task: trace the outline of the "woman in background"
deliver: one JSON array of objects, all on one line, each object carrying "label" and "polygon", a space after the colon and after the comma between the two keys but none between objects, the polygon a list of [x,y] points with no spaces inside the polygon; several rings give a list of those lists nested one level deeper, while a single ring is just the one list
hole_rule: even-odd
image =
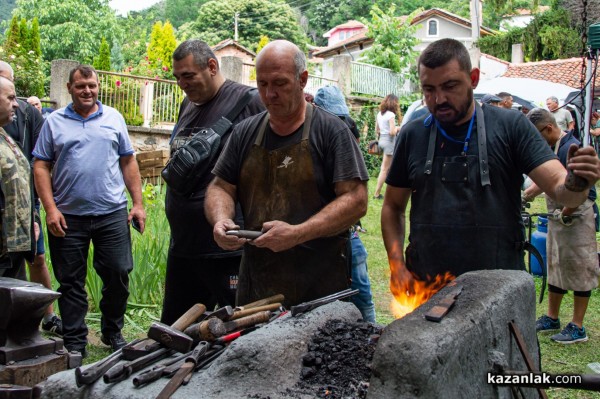
[{"label": "woman in background", "polygon": [[399,107],[398,97],[390,93],[382,102],[379,107],[380,111],[377,115],[376,122],[376,130],[379,146],[383,150],[383,155],[380,172],[377,181],[376,189],[374,195],[374,199],[383,199],[383,195],[381,195],[381,191],[389,170],[392,161],[392,157],[395,145],[395,138],[400,129],[395,120],[398,116],[398,122],[401,122],[402,116]]}]

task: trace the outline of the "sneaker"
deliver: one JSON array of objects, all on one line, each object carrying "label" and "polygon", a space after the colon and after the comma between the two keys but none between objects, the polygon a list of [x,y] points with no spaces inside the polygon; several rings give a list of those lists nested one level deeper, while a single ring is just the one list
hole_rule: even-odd
[{"label": "sneaker", "polygon": [[62,321],[58,316],[54,315],[47,323],[42,322],[41,326],[42,330],[56,335],[61,336],[63,335]]},{"label": "sneaker", "polygon": [[584,342],[588,340],[588,338],[584,327],[580,328],[575,325],[574,323],[570,322],[561,332],[552,336],[551,340],[558,342],[562,344],[570,344],[578,342]]},{"label": "sneaker", "polygon": [[536,324],[536,332],[539,331],[560,330],[560,320],[558,319],[553,319],[546,315],[544,315],[537,319]]},{"label": "sneaker", "polygon": [[108,337],[103,334],[102,334],[101,338],[101,342],[111,347],[113,351],[117,351],[118,350],[124,346],[127,345],[127,341],[123,338],[122,334],[120,332],[109,336]]}]

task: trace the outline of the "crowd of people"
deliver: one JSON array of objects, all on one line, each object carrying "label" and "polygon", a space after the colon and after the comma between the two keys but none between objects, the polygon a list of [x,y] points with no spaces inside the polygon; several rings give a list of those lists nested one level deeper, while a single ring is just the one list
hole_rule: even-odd
[{"label": "crowd of people", "polygon": [[[367,252],[360,238],[360,220],[367,212],[369,176],[359,144],[361,136],[339,88],[328,85],[312,95],[305,94],[308,75],[305,55],[294,43],[276,39],[263,48],[256,58],[257,89],[226,79],[210,46],[196,38],[181,43],[173,54],[173,74],[185,95],[170,141],[171,158],[203,132],[226,125],[214,157],[187,196],[167,186],[165,212],[171,229],[161,321],[170,325],[196,302],[209,308],[240,305],[281,293],[287,307],[353,287],[360,292],[352,299],[366,321],[376,322],[367,264]],[[390,94],[380,103],[374,126],[383,158],[373,198],[382,202],[381,228],[388,259],[400,267],[393,279],[409,282],[448,272],[455,276],[472,270],[499,269],[525,270],[524,253],[526,239],[521,212],[522,202],[545,192],[549,211],[556,215],[549,227],[548,258],[550,301],[548,313],[538,320],[536,330],[561,329],[557,313],[566,290],[575,291],[574,319],[551,339],[565,344],[588,339],[582,322],[592,289],[599,283],[594,218],[595,183],[600,177],[600,161],[593,147],[580,147],[570,132],[573,123],[551,96],[547,110],[530,109],[528,115],[513,110],[513,96],[506,92],[484,96],[479,104],[472,95],[480,76],[463,44],[450,38],[431,43],[418,58],[418,73],[423,99],[415,102],[403,118],[396,95]],[[133,221],[144,231],[146,219],[135,153],[122,114],[98,101],[98,74],[91,66],[80,65],[72,70],[66,83],[72,101],[65,107],[45,113],[37,96],[25,102],[16,99],[10,65],[0,62],[0,142],[3,203],[0,275],[24,278],[24,261],[28,262],[32,280],[51,287],[38,218],[40,200],[45,212],[50,256],[61,296],[58,301],[62,321],[50,306],[41,327],[62,335],[66,349],[87,354],[85,277],[89,244],[95,245],[93,265],[103,284],[100,306],[102,341],[116,351],[127,343],[122,334],[128,294],[128,276],[133,267],[129,224]],[[258,238],[244,238],[238,230],[259,231]],[[584,181],[579,189],[569,185],[573,175]],[[523,193],[524,174],[535,183]],[[125,189],[131,194],[132,206],[128,209]],[[587,247],[558,244],[576,242]]]}]

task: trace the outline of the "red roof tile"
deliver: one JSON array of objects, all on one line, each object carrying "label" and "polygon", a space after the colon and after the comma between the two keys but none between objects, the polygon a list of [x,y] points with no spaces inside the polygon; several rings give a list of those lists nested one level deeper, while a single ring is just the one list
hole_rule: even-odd
[{"label": "red roof tile", "polygon": [[[526,78],[538,79],[566,85],[575,88],[581,88],[581,74],[582,58],[571,58],[567,59],[546,61],[532,62],[517,64],[510,64],[503,77]],[[596,78],[595,87],[600,88],[600,68],[596,73]]]}]

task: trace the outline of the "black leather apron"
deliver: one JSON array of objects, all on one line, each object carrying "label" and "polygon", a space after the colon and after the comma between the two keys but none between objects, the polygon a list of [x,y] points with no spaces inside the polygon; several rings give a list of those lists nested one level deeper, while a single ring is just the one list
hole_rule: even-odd
[{"label": "black leather apron", "polygon": [[[261,230],[264,222],[278,220],[294,225],[302,223],[321,210],[325,205],[319,194],[309,147],[309,135],[312,116],[312,106],[308,103],[301,143],[270,151],[264,148],[265,129],[268,122],[268,113],[261,123],[257,137],[242,166],[239,183],[237,188],[244,215],[246,229]],[[276,253],[268,249],[246,245],[240,269],[237,296],[237,303],[242,305],[262,298],[281,293],[285,295],[285,305],[290,306],[331,294],[347,288],[349,284],[349,263],[347,253],[347,231],[341,236],[323,238],[304,243],[286,251]]]},{"label": "black leather apron", "polygon": [[435,123],[431,123],[428,149],[423,171],[417,174],[413,187],[409,244],[406,250],[406,267],[423,279],[447,272],[457,276],[468,271],[486,269],[524,269],[523,252],[524,230],[514,219],[502,193],[492,191],[483,110],[476,103],[477,149],[472,144],[466,153],[455,156],[435,156],[436,141],[438,129]]}]

